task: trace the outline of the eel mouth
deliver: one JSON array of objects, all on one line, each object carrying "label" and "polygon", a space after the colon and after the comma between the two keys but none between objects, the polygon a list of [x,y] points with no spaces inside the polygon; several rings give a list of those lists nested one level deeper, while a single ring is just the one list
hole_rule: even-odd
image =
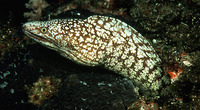
[{"label": "eel mouth", "polygon": [[58,44],[50,39],[46,38],[44,38],[38,35],[26,30],[23,30],[24,33],[30,38],[36,41],[37,42],[38,42],[51,48],[55,48],[55,47],[59,48]]}]

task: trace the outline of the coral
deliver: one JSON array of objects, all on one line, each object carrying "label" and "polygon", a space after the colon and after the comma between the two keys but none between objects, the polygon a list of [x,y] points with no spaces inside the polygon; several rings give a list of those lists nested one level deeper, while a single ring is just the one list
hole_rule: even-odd
[{"label": "coral", "polygon": [[[86,74],[84,71],[79,73],[73,74],[75,73],[67,74],[63,74],[63,81],[62,86],[55,97],[52,97],[52,100],[48,100],[42,107],[44,109],[52,109],[61,108],[64,110],[75,110],[73,109],[84,110],[86,109],[91,110],[123,110],[127,107],[132,103],[133,103],[137,100],[136,95],[134,91],[135,87],[131,81],[127,79],[117,75],[109,74],[110,72],[109,71],[99,72],[95,72],[95,74],[86,72]],[[77,69],[73,72],[78,71]]]},{"label": "coral", "polygon": [[58,79],[53,76],[49,77],[45,77],[41,76],[38,80],[38,81],[33,83],[33,85],[30,89],[26,86],[24,86],[28,89],[29,99],[29,103],[31,103],[37,106],[43,105],[42,104],[45,100],[49,99],[55,94],[58,92],[58,89],[60,85],[61,81],[61,79]]},{"label": "coral", "polygon": [[42,10],[49,6],[49,4],[44,0],[29,0],[29,2],[25,4],[26,8],[32,9],[33,10],[29,12],[25,12],[24,15],[24,17],[30,18],[27,20],[31,21],[36,20],[40,20],[42,14]]},{"label": "coral", "polygon": [[159,108],[159,107],[158,103],[151,102],[147,102],[144,100],[139,100],[135,102],[131,105],[129,107],[128,105],[128,110],[158,110]]},{"label": "coral", "polygon": [[127,12],[131,9],[129,9],[133,3],[132,4],[131,0],[125,0],[127,1],[121,0],[73,0],[70,2],[65,4],[63,3],[55,12],[49,13],[48,14],[48,15],[52,15],[54,16],[59,14],[63,12],[69,11],[70,10],[79,8],[83,9],[88,10],[91,12],[97,13],[100,14],[105,14],[120,15],[124,17],[129,18],[129,16]]},{"label": "coral", "polygon": [[180,10],[182,9],[182,5],[174,4],[175,3],[163,2],[156,2],[141,0],[140,2],[139,0],[135,7],[132,7],[130,11],[130,15],[131,15],[133,21],[135,22],[139,22],[141,26],[145,31],[150,32],[156,32],[164,28],[163,26],[164,26],[170,22],[174,19],[180,14]]},{"label": "coral", "polygon": [[[19,46],[18,49],[16,47],[12,47],[10,48],[6,47],[5,50],[7,50],[1,58],[0,61],[0,98],[1,96],[0,101],[1,102],[0,107],[3,110],[10,110],[14,108],[15,108],[24,102],[25,99],[26,101],[26,92],[22,90],[24,90],[24,86],[23,86],[26,82],[25,80],[27,77],[32,75],[30,73],[26,74],[23,74],[22,70],[27,65],[29,57],[30,57],[30,51],[25,48],[21,49]],[[8,38],[10,37],[6,36],[5,41],[6,39],[5,43],[7,43],[7,45],[15,44],[15,46],[17,46],[17,42],[16,44],[10,39],[9,41]],[[2,52],[3,50],[4,49],[0,49]],[[19,42],[18,46],[20,44]],[[21,43],[21,40],[20,41]],[[21,97],[22,96],[24,97]]]},{"label": "coral", "polygon": [[7,23],[5,24],[1,24],[1,21],[0,24],[0,37],[1,35],[0,40],[0,63],[2,58],[6,53],[7,53],[11,52],[17,49],[17,48],[21,48],[24,44],[23,43],[23,39],[24,41],[23,37],[19,37],[18,33],[17,32],[18,27],[13,26],[13,22],[12,24],[13,21],[7,21]]},{"label": "coral", "polygon": [[195,4],[196,5],[200,6],[200,0],[187,0],[188,4],[189,2],[191,6]]}]

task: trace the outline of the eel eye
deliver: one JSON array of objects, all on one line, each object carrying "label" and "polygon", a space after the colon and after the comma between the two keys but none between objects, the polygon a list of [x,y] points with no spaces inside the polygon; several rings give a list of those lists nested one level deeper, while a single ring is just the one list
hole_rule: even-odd
[{"label": "eel eye", "polygon": [[47,28],[45,27],[43,27],[40,29],[41,33],[45,34],[47,32]]}]

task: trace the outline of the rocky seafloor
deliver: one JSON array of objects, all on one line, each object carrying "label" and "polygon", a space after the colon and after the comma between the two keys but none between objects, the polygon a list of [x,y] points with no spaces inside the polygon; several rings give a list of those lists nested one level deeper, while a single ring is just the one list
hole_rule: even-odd
[{"label": "rocky seafloor", "polygon": [[[196,110],[200,109],[200,59],[200,1],[196,0],[109,0],[73,0],[69,1],[61,0],[30,0],[30,2],[26,1],[19,2],[16,6],[4,9],[5,14],[0,20],[0,108],[4,110],[32,109],[45,110],[51,109],[64,110],[113,110],[134,110],[139,109],[150,110],[156,110],[160,109],[167,110],[187,109]],[[44,20],[56,18],[75,17],[84,17],[94,13],[112,16],[125,19],[137,30],[145,37],[149,40],[159,55],[163,62],[163,71],[167,74],[174,78],[173,94],[167,98],[158,100],[146,100],[139,96],[134,91],[134,84],[129,80],[123,77],[101,67],[88,67],[76,64],[73,62],[64,58],[54,51],[48,49],[33,41],[23,34],[20,26],[27,21]]]}]

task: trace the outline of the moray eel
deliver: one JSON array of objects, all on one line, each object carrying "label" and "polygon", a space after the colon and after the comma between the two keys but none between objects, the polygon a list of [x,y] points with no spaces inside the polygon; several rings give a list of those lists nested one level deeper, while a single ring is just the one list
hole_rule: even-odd
[{"label": "moray eel", "polygon": [[115,72],[116,73],[121,75],[132,80],[134,84],[139,88],[140,93],[145,96],[158,96],[162,89],[164,84],[165,85],[170,82],[169,78],[168,78],[162,74],[162,70],[160,66],[161,60],[147,39],[146,39],[132,27],[126,23],[118,19],[112,17],[97,15],[92,15],[85,19],[55,19],[47,21],[34,21],[23,24],[23,30],[26,35],[32,39],[53,50],[57,51],[63,56],[77,63],[89,66],[95,66],[102,65],[106,68]]}]

